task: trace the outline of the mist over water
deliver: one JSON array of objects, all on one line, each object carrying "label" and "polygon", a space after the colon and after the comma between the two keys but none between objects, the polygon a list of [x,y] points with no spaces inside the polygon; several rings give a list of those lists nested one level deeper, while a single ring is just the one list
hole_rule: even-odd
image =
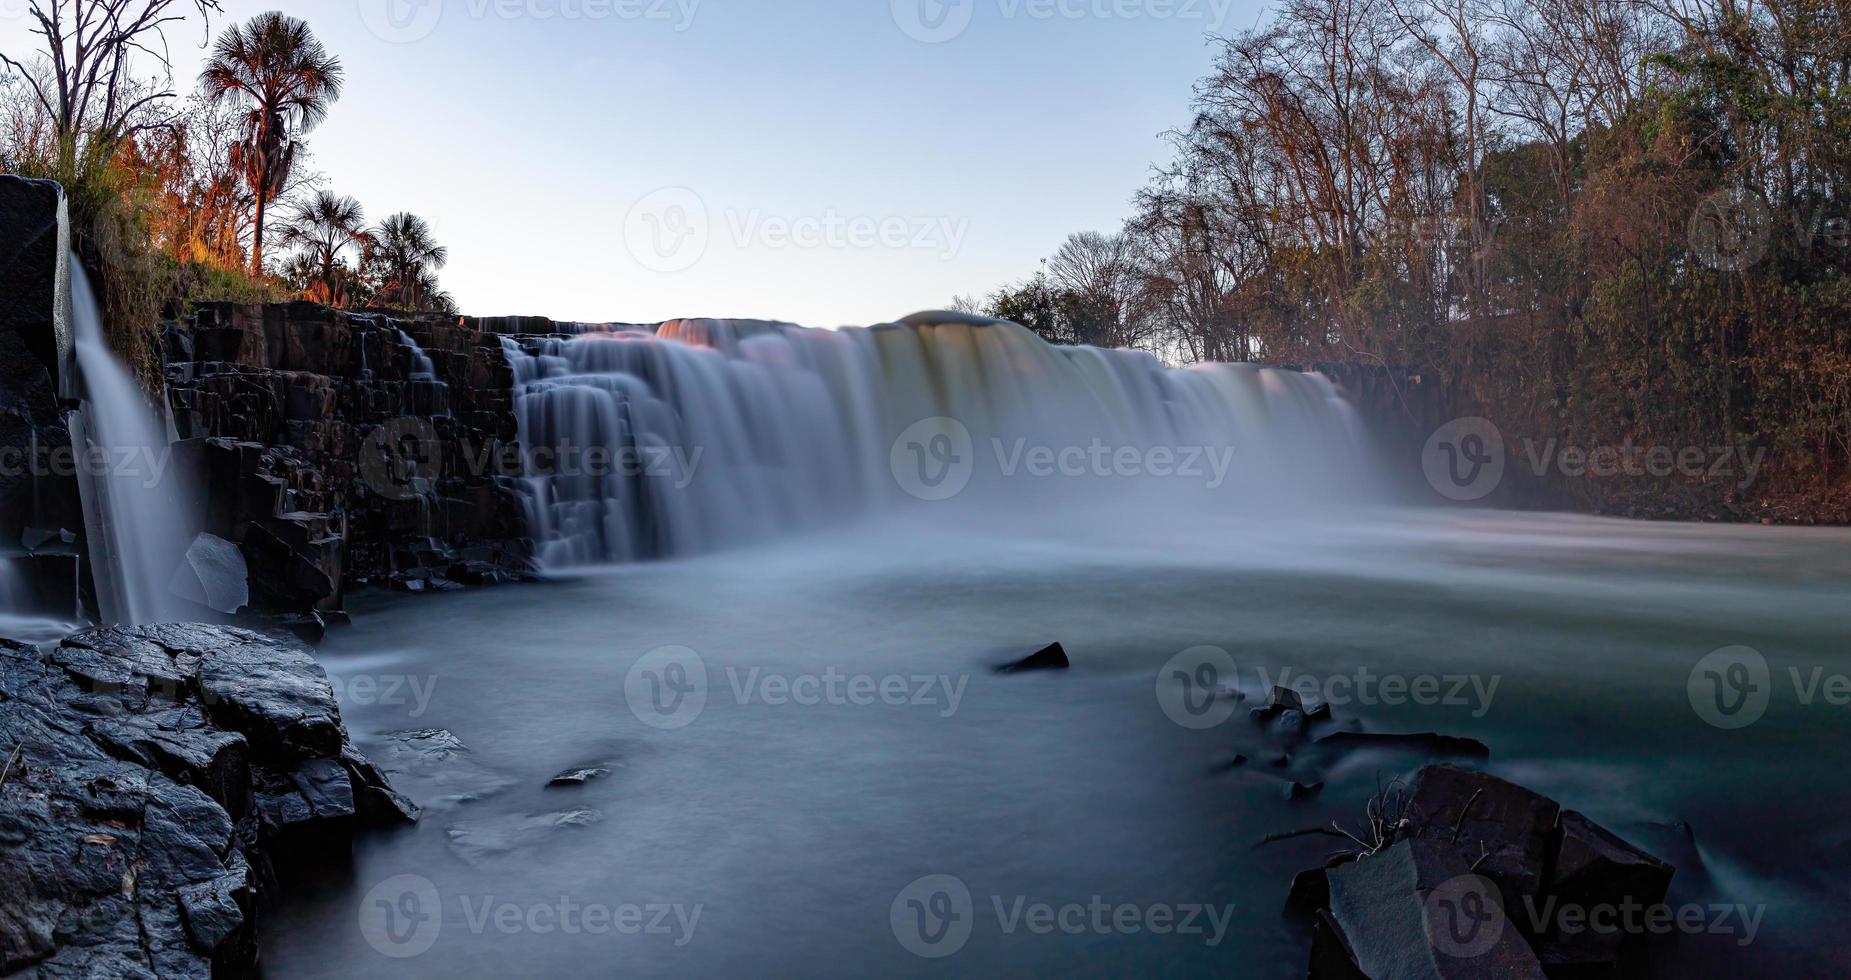
[{"label": "mist over water", "polygon": [[[974,509],[1043,509],[1066,505],[1179,506],[1275,514],[1382,498],[1355,414],[1323,377],[1241,364],[1169,369],[1145,352],[1050,346],[1019,325],[944,314],[923,314],[898,324],[831,331],[742,321],[681,320],[657,326],[583,326],[575,337],[503,342],[515,375],[517,416],[529,463],[530,518],[542,563],[554,569],[691,554],[929,503],[942,515]],[[589,448],[619,465],[571,469]]]},{"label": "mist over water", "polygon": [[[1851,911],[1836,870],[1848,790],[1827,775],[1851,764],[1840,709],[1783,692],[1756,726],[1721,732],[1694,711],[1685,685],[1699,657],[1731,642],[1757,645],[1777,671],[1851,668],[1839,599],[1851,585],[1845,533],[1638,523],[1565,516],[1360,509],[1276,518],[1102,505],[1037,513],[976,507],[951,523],[923,505],[877,521],[685,559],[591,570],[540,585],[417,600],[374,596],[322,651],[355,737],[429,813],[418,828],[362,841],[352,868],[282,913],[265,953],[280,976],[584,974],[685,975],[1118,975],[1303,977],[1305,949],[1278,914],[1291,878],[1335,846],[1321,839],[1258,848],[1264,835],[1337,820],[1354,830],[1377,784],[1418,766],[1418,758],[1367,752],[1291,776],[1329,782],[1314,801],[1284,802],[1282,775],[1261,764],[1229,768],[1236,751],[1260,760],[1262,740],[1241,709],[1215,728],[1187,729],[1166,715],[1156,691],[1172,656],[1203,643],[1228,650],[1248,691],[1278,677],[1473,677],[1460,704],[1342,703],[1337,712],[1374,732],[1433,731],[1481,739],[1494,749],[1489,766],[1642,841],[1652,824],[1683,819],[1694,825],[1707,866],[1681,865],[1673,901],[1768,905],[1752,947],[1726,935],[1680,937],[1656,976],[1743,975],[1752,965],[1805,976],[1833,960],[1819,940]],[[1090,903],[1233,906],[1227,936],[1006,931],[993,903]],[[572,903],[703,905],[693,938],[503,929],[470,918],[487,903],[550,908]],[[895,936],[889,909],[911,881],[954,875],[972,892],[973,934],[953,957],[919,959]],[[373,886],[406,873],[431,882],[442,920],[431,948],[406,961],[384,956],[357,926]],[[662,728],[632,682],[665,648],[687,649],[705,697]],[[906,699],[805,703],[790,695],[829,677],[904,678]],[[387,732],[450,729],[471,749],[455,769],[396,756]],[[1075,661],[1065,674],[998,677],[990,668],[1058,639]],[[575,789],[545,789],[555,772],[603,766],[612,774]],[[1804,786],[1814,806],[1772,806]]]}]

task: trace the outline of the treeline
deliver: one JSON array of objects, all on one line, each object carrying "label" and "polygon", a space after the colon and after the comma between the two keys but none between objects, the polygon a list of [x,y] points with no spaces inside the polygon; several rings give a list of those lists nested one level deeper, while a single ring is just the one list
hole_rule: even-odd
[{"label": "treeline", "polygon": [[[327,179],[313,169],[305,140],[341,98],[344,68],[303,21],[275,12],[220,27],[218,0],[27,0],[24,11],[39,45],[31,51],[0,51],[0,172],[59,180],[67,190],[79,252],[98,270],[105,314],[118,348],[146,375],[158,371],[157,320],[163,306],[203,300],[271,301],[302,297],[338,306],[451,312],[454,304],[436,277],[449,256],[424,219],[403,211],[370,224],[359,202],[324,189]],[[180,33],[190,31],[210,44],[202,71],[183,98],[171,57]]]},{"label": "treeline", "polygon": [[[964,306],[1022,322],[1055,341],[1147,348],[1177,361],[1370,362],[1420,366],[1444,379],[1462,413],[1483,412],[1512,440],[1557,438],[1582,445],[1755,446],[1768,449],[1771,475],[1757,494],[1820,494],[1845,487],[1851,435],[1851,9],[1842,0],[1285,0],[1268,27],[1220,40],[1215,70],[1197,85],[1192,123],[1171,135],[1176,154],[1136,196],[1135,215],[1121,231],[1075,235],[1031,279]],[[1693,495],[1692,508],[1740,506],[1725,485],[1674,488]],[[1598,507],[1639,488],[1583,481],[1572,489]]]}]

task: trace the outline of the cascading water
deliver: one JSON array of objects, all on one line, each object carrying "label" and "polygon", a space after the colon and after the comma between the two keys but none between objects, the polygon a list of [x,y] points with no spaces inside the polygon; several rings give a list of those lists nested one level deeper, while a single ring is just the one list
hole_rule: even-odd
[{"label": "cascading water", "polygon": [[415,379],[432,379],[436,378],[435,365],[415,339],[402,329],[396,329],[400,340],[412,352],[413,360],[413,368],[410,376]]},{"label": "cascading water", "polygon": [[182,503],[181,475],[174,469],[165,419],[154,414],[136,382],[108,348],[98,304],[80,263],[72,259],[72,314],[75,357],[84,383],[82,407],[71,416],[72,438],[85,460],[79,475],[91,561],[103,619],[110,622],[136,625],[197,619],[197,611],[169,589],[191,539]]},{"label": "cascading water", "polygon": [[1364,497],[1374,482],[1355,414],[1322,376],[1237,364],[1171,370],[1146,353],[1050,346],[1019,325],[947,314],[926,314],[895,325],[830,331],[745,321],[683,320],[659,326],[577,326],[575,336],[503,342],[514,376],[516,413],[528,464],[529,514],[540,562],[552,568],[680,555],[919,500],[1040,508],[1063,502],[1139,507],[1188,505],[1250,507],[1256,515]]}]

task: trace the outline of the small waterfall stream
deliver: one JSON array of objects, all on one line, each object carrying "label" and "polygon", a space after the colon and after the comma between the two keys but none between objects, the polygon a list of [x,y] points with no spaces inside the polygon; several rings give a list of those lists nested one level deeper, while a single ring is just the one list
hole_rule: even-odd
[{"label": "small waterfall stream", "polygon": [[[1148,353],[1050,346],[1019,325],[932,313],[896,325],[830,331],[748,321],[682,320],[658,326],[579,326],[575,336],[502,341],[514,374],[516,412],[528,462],[529,516],[541,564],[562,567],[678,556],[922,500],[939,500],[929,470],[956,470],[961,505],[1041,508],[1058,504],[1247,507],[1257,514],[1364,497],[1373,480],[1354,414],[1323,377],[1240,364],[1168,369]],[[923,484],[906,473],[917,464]]]},{"label": "small waterfall stream", "polygon": [[396,329],[400,342],[412,352],[413,362],[412,377],[416,379],[435,379],[436,373],[434,363],[414,338],[408,333],[402,329]]},{"label": "small waterfall stream", "polygon": [[137,625],[195,619],[197,611],[171,591],[170,585],[192,538],[184,516],[181,474],[175,469],[166,419],[152,411],[140,387],[109,348],[98,304],[80,262],[72,259],[72,310],[75,357],[82,376],[84,396],[80,410],[71,414],[72,439],[84,458],[79,475],[92,565],[104,621]]}]

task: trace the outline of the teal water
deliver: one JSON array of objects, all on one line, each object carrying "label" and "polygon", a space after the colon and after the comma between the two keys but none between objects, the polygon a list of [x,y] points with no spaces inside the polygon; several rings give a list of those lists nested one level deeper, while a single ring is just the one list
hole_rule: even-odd
[{"label": "teal water", "polygon": [[[872,527],[689,561],[634,566],[545,584],[429,597],[369,597],[322,651],[356,740],[429,809],[419,827],[361,838],[352,863],[292,889],[266,929],[269,976],[1120,975],[1303,977],[1306,947],[1278,912],[1291,876],[1332,849],[1320,839],[1256,847],[1263,835],[1336,820],[1354,828],[1372,791],[1419,760],[1369,753],[1318,763],[1302,751],[1284,775],[1327,783],[1320,796],[1290,803],[1243,706],[1213,728],[1181,725],[1158,693],[1172,657],[1202,644],[1224,649],[1251,691],[1288,669],[1341,701],[1334,713],[1376,731],[1437,731],[1482,739],[1494,749],[1490,766],[1645,844],[1659,822],[1692,824],[1705,867],[1681,869],[1672,903],[1746,909],[1715,927],[1655,944],[1654,976],[1813,975],[1851,962],[1851,817],[1851,711],[1829,696],[1851,666],[1851,532],[1634,523],[1565,516],[1381,511],[1317,525],[1062,512],[1058,517]],[[1706,721],[1690,681],[1706,654],[1741,645],[1766,661],[1767,707],[1754,724],[1727,730]],[[472,751],[424,766],[394,755],[387,732],[433,728],[453,731]],[[989,667],[1059,639],[1075,661],[1066,674],[996,676]],[[934,905],[926,876],[952,876],[970,895],[968,904]],[[577,788],[545,789],[554,773],[588,765],[611,773]],[[1425,704],[1388,703],[1389,677],[1432,693]],[[1046,934],[1028,927],[1034,906],[1052,906]],[[586,907],[606,909],[623,928],[583,920]],[[1154,931],[1190,913],[1200,932]],[[705,703],[690,708],[695,675],[706,678]],[[945,910],[969,928],[937,935]],[[1374,697],[1356,697],[1361,677],[1377,678]]]}]

